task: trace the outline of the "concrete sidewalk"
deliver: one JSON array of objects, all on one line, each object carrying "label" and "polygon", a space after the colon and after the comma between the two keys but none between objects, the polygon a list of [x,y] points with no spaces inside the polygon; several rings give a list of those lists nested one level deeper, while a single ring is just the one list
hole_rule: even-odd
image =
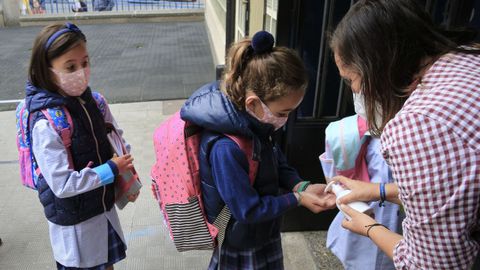
[{"label": "concrete sidewalk", "polygon": [[[152,136],[154,129],[166,118],[180,108],[184,100],[160,101],[111,105],[111,109],[119,124],[125,131],[125,137],[132,146],[135,164],[144,185],[141,195],[135,203],[118,212],[128,244],[127,258],[115,266],[115,269],[142,270],[150,269],[181,270],[206,269],[212,252],[206,251],[179,253],[175,249],[169,238],[162,221],[158,207],[150,192],[149,172],[154,159]],[[55,269],[48,234],[48,227],[36,192],[20,185],[15,136],[15,117],[13,111],[0,112],[0,121],[2,128],[0,135],[0,148],[2,152],[0,159],[0,172],[2,176],[0,183],[0,236],[4,242],[0,249],[0,270],[33,269]],[[335,257],[325,247],[325,232],[283,233],[285,264],[286,270],[335,269],[342,269]]]}]

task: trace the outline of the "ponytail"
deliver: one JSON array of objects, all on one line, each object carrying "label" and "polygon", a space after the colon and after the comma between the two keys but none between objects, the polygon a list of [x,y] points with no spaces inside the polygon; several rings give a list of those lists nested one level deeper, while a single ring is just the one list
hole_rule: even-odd
[{"label": "ponytail", "polygon": [[252,91],[264,102],[268,102],[287,95],[292,91],[304,91],[307,85],[308,80],[306,70],[301,60],[295,51],[284,47],[273,47],[274,40],[272,35],[264,31],[256,33],[253,39],[245,39],[232,45],[227,56],[226,67],[223,77],[222,84],[222,90],[240,110],[244,109],[245,99],[247,91]]}]

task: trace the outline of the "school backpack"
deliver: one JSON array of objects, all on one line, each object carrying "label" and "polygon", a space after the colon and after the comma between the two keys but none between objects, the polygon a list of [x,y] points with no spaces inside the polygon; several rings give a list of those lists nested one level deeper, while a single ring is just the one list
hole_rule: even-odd
[{"label": "school backpack", "polygon": [[[23,185],[36,190],[38,178],[41,173],[32,154],[31,137],[29,127],[30,117],[30,113],[26,107],[25,100],[23,100],[17,105],[16,112],[16,139],[19,158],[19,163],[21,180]],[[70,168],[73,168],[73,162],[69,148],[71,145],[71,137],[73,133],[73,125],[71,116],[65,106],[58,106],[41,110],[42,114],[46,117],[52,127],[56,130],[67,150]],[[93,91],[92,94],[103,116],[105,113],[106,101],[102,95]]]},{"label": "school backpack", "polygon": [[[368,132],[368,125],[365,119],[356,114],[331,123],[327,127],[325,131],[325,147],[326,151],[319,157],[325,177],[330,178],[336,175],[341,175],[352,179],[361,180],[366,182],[370,182],[370,178],[367,167],[366,156],[367,148],[371,138]],[[328,154],[332,154],[331,158]]]},{"label": "school backpack", "polygon": [[[176,113],[160,125],[154,132],[154,145],[156,161],[151,170],[152,186],[153,193],[160,207],[165,222],[175,246],[178,251],[213,249],[217,244],[221,246],[223,240],[226,227],[231,216],[229,209],[225,206],[213,224],[208,222],[202,201],[200,177],[199,156],[198,157],[202,128],[182,119],[179,112]],[[240,137],[224,134],[236,142],[245,153],[249,161],[249,173],[250,183],[253,184],[259,163],[252,159],[253,154],[252,141]]]}]

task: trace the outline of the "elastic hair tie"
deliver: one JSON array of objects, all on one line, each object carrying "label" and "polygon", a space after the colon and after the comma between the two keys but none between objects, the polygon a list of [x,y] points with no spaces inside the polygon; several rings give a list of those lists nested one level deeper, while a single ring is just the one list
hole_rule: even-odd
[{"label": "elastic hair tie", "polygon": [[75,24],[68,22],[66,23],[65,24],[65,28],[62,28],[57,31],[49,37],[47,41],[45,46],[45,50],[48,50],[52,44],[58,37],[67,32],[83,33],[80,30]]},{"label": "elastic hair tie", "polygon": [[371,229],[374,227],[379,226],[381,226],[387,229],[388,230],[390,229],[386,226],[382,224],[378,223],[373,223],[375,224],[366,225],[365,228],[368,228],[366,232],[366,236],[369,238],[370,238],[369,234]]},{"label": "elastic hair tie", "polygon": [[261,54],[272,51],[273,47],[275,41],[273,35],[266,31],[259,31],[254,35],[252,39],[251,46],[253,48],[254,54]]}]

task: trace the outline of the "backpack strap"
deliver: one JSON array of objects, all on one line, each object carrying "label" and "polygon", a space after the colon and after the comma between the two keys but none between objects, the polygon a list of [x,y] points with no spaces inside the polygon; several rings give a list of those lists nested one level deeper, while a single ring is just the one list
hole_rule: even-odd
[{"label": "backpack strap", "polygon": [[253,141],[244,137],[227,134],[225,134],[228,138],[232,139],[238,145],[242,151],[246,154],[249,165],[249,177],[251,185],[254,183],[258,169],[259,163],[258,161],[253,160]]},{"label": "backpack strap", "polygon": [[[253,159],[253,141],[244,137],[228,134],[224,134],[229,138],[235,142],[245,154],[247,158],[249,165],[249,174],[250,184],[253,185],[258,171],[259,162]],[[219,214],[216,218],[214,222],[214,226],[218,228],[217,243],[218,243],[219,255],[218,259],[220,263],[221,255],[221,248],[225,239],[226,231],[229,221],[231,217],[231,213],[227,205],[225,204]]]},{"label": "backpack strap", "polygon": [[[73,158],[70,149],[72,142],[71,138],[72,138],[74,126],[73,121],[70,114],[68,110],[64,105],[59,107],[46,108],[41,111],[45,117],[46,117],[50,124],[57,132],[61,138],[64,145],[65,145],[67,152],[69,164],[69,168],[72,169],[74,168],[73,163]],[[101,112],[103,117],[105,117],[107,105],[105,98],[101,94],[97,92],[92,91],[92,95],[98,107]],[[38,176],[40,173],[39,169],[37,169]]]},{"label": "backpack strap", "polygon": [[92,95],[97,105],[97,106],[102,114],[102,115],[104,118],[107,110],[107,103],[104,97],[100,93],[92,91]]},{"label": "backpack strap", "polygon": [[70,114],[64,105],[60,107],[56,107],[48,108],[41,110],[44,116],[46,117],[50,124],[57,132],[61,138],[64,145],[67,151],[69,164],[69,168],[73,170],[73,160],[72,155],[70,149],[72,143],[71,138],[73,134],[73,129],[74,125]]},{"label": "backpack strap", "polygon": [[218,227],[217,242],[217,247],[219,251],[218,254],[218,259],[220,263],[221,257],[221,248],[224,242],[226,234],[226,229],[228,225],[229,221],[231,217],[231,213],[227,205],[224,205],[222,209],[216,218],[213,224],[217,229]]}]

